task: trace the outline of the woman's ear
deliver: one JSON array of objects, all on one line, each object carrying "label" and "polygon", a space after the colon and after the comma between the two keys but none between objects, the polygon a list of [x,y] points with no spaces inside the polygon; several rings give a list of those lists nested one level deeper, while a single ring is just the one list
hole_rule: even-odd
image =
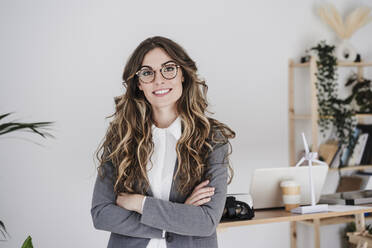
[{"label": "woman's ear", "polygon": [[138,87],[141,91],[143,91],[142,86],[140,83],[137,83]]}]

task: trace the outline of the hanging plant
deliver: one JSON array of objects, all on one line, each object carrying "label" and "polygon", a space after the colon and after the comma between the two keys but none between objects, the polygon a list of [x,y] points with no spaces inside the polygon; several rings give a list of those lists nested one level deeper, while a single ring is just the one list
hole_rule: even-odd
[{"label": "hanging plant", "polygon": [[311,48],[310,50],[314,51],[317,55],[316,61],[317,69],[315,86],[317,91],[318,111],[319,116],[318,120],[318,124],[323,137],[325,137],[325,133],[330,127],[334,127],[339,144],[344,145],[350,150],[350,157],[356,142],[356,137],[353,136],[354,130],[356,126],[356,119],[355,112],[350,105],[343,100],[338,98],[337,87],[337,81],[338,77],[337,68],[337,60],[334,54],[335,46],[329,45],[322,41],[316,46]]}]

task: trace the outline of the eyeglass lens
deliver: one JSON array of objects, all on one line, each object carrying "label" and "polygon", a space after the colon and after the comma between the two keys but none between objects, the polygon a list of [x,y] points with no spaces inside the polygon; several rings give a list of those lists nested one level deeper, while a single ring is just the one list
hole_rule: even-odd
[{"label": "eyeglass lens", "polygon": [[[162,75],[165,79],[172,79],[176,77],[177,73],[177,65],[173,64],[168,64],[170,65],[164,65],[160,70],[160,71]],[[155,77],[155,71],[150,68],[145,68],[140,71],[138,77],[139,75],[140,80],[145,83],[149,83],[153,81]]]}]

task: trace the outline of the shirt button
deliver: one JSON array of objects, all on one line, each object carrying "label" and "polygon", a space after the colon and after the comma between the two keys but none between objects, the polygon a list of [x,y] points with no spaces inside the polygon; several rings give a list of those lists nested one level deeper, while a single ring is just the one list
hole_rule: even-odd
[{"label": "shirt button", "polygon": [[174,237],[169,233],[167,231],[165,234],[165,238],[167,242],[172,242]]}]

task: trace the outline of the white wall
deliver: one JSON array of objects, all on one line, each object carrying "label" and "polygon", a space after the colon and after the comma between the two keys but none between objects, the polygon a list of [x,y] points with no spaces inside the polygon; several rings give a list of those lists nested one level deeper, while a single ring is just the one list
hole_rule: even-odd
[{"label": "white wall", "polygon": [[[287,95],[287,63],[289,58],[299,59],[305,50],[323,39],[336,40],[332,31],[323,24],[315,14],[315,6],[323,1],[274,1],[225,1],[221,0],[195,1],[112,1],[0,0],[0,113],[15,111],[14,118],[21,121],[57,121],[52,130],[56,140],[46,140],[24,132],[0,137],[0,219],[6,223],[12,238],[8,243],[0,243],[1,247],[20,247],[24,239],[30,234],[35,247],[106,247],[108,233],[95,230],[92,225],[90,214],[91,195],[96,174],[93,159],[93,154],[104,134],[109,121],[103,118],[114,111],[113,97],[122,93],[121,76],[126,59],[140,41],[150,36],[161,35],[169,37],[182,45],[199,66],[200,75],[206,79],[209,86],[208,98],[217,119],[224,122],[236,131],[237,137],[232,141],[233,147],[232,162],[235,169],[235,178],[229,189],[230,193],[248,192],[251,173],[255,168],[288,166]],[[219,235],[219,247],[235,247],[244,240],[246,247],[289,247],[289,223],[232,228]],[[372,23],[357,32],[351,41],[366,60],[372,61],[371,42]],[[338,226],[322,229],[321,244],[330,247],[339,247]],[[306,227],[299,227],[299,247],[310,247],[312,240],[312,230]],[[334,1],[341,12],[346,13],[352,9],[369,1]],[[42,145],[36,145],[21,138],[26,138]]]}]

